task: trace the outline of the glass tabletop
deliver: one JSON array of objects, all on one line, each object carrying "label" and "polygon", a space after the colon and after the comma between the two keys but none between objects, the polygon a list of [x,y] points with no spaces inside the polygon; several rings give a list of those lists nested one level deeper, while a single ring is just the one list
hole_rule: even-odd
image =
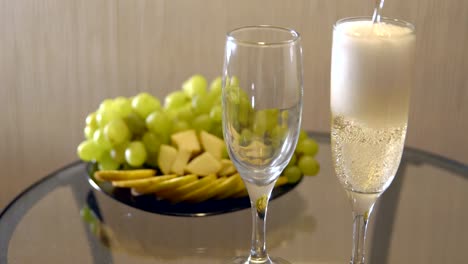
[{"label": "glass tabletop", "polygon": [[[251,215],[248,209],[211,216],[197,217],[182,217],[154,214],[127,206],[92,188],[87,179],[85,163],[75,162],[51,174],[26,190],[10,203],[0,215],[0,263],[93,263],[97,264],[132,263],[222,263],[235,256],[247,254],[250,244]],[[369,263],[466,263],[468,252],[468,166],[433,154],[406,147],[397,177],[379,201],[371,219],[367,250]],[[333,174],[328,134],[313,133],[309,135],[319,141],[320,149],[317,159],[322,167],[318,176],[305,178],[296,188],[271,202],[269,210],[267,241],[271,255],[281,256],[293,263],[348,263],[351,250],[351,210],[344,191]]]}]

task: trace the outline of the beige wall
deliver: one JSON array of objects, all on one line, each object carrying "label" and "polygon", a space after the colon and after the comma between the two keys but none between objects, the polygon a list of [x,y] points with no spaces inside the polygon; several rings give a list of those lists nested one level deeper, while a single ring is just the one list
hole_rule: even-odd
[{"label": "beige wall", "polygon": [[[332,23],[341,17],[371,14],[373,0],[335,0],[269,1],[173,0],[0,0],[0,209],[24,188],[48,173],[76,159],[75,147],[83,138],[82,132],[85,115],[96,108],[102,99],[122,95],[129,96],[146,90],[161,98],[171,90],[179,89],[182,81],[194,73],[201,73],[212,79],[221,72],[225,31],[234,27],[250,24],[275,24],[294,28],[303,34],[305,86],[305,129],[328,131],[329,121],[329,74]],[[413,92],[408,144],[438,153],[468,163],[468,106],[468,1],[462,0],[393,0],[386,2],[386,15],[407,20],[416,24],[418,37],[416,86]]]}]

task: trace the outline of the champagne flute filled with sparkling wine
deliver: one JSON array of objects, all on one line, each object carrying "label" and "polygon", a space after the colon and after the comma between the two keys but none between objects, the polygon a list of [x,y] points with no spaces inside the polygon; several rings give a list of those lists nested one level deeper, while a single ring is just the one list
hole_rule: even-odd
[{"label": "champagne flute filled with sparkling wine", "polygon": [[332,114],[331,131],[332,152],[335,170],[340,183],[345,189],[352,203],[354,222],[354,230],[353,253],[351,263],[364,263],[365,234],[368,220],[375,202],[391,183],[399,166],[403,150],[407,126],[410,91],[413,83],[414,71],[415,34],[413,25],[403,21],[381,17],[368,17],[347,18],[338,21],[334,26],[333,37],[331,76],[331,110]]}]

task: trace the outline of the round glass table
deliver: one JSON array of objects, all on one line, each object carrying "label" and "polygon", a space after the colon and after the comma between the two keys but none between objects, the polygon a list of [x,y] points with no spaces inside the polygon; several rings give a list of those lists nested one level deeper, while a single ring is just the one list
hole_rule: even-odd
[{"label": "round glass table", "polygon": [[[92,263],[99,264],[136,263],[140,264],[151,263],[222,263],[235,256],[247,254],[250,244],[251,217],[249,209],[209,216],[186,217],[163,215],[143,211],[121,203],[91,187],[88,181],[85,163],[75,162],[49,175],[26,190],[13,200],[0,214],[0,263],[10,264],[45,263]],[[468,166],[445,158],[412,148],[406,148],[398,173],[393,183],[380,199],[371,219],[368,236],[367,257],[369,263],[468,263]],[[306,177],[293,190],[270,202],[267,241],[271,255],[280,256],[294,263],[348,263],[351,252],[352,223],[350,206],[344,191],[334,176],[328,134],[310,133],[321,144],[317,158],[321,165],[321,171],[317,177]]]}]

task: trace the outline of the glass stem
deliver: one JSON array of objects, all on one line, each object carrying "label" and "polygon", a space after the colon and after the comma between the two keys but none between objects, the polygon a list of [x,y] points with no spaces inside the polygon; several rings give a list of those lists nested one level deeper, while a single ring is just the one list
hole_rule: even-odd
[{"label": "glass stem", "polygon": [[364,264],[365,252],[365,243],[367,228],[368,219],[366,215],[359,214],[353,213],[354,220],[353,225],[353,249],[352,253],[351,264]]},{"label": "glass stem", "polygon": [[380,194],[362,194],[358,193],[348,192],[349,197],[352,205],[353,213],[353,244],[352,255],[351,259],[350,264],[365,264],[365,253],[366,239],[367,227],[369,219],[373,209],[374,205]]},{"label": "glass stem", "polygon": [[263,186],[259,186],[249,182],[245,181],[245,184],[249,193],[251,203],[252,217],[252,239],[251,250],[249,259],[249,263],[269,263],[270,260],[266,248],[266,223],[267,209],[270,196],[275,183],[275,181],[267,185]]}]

